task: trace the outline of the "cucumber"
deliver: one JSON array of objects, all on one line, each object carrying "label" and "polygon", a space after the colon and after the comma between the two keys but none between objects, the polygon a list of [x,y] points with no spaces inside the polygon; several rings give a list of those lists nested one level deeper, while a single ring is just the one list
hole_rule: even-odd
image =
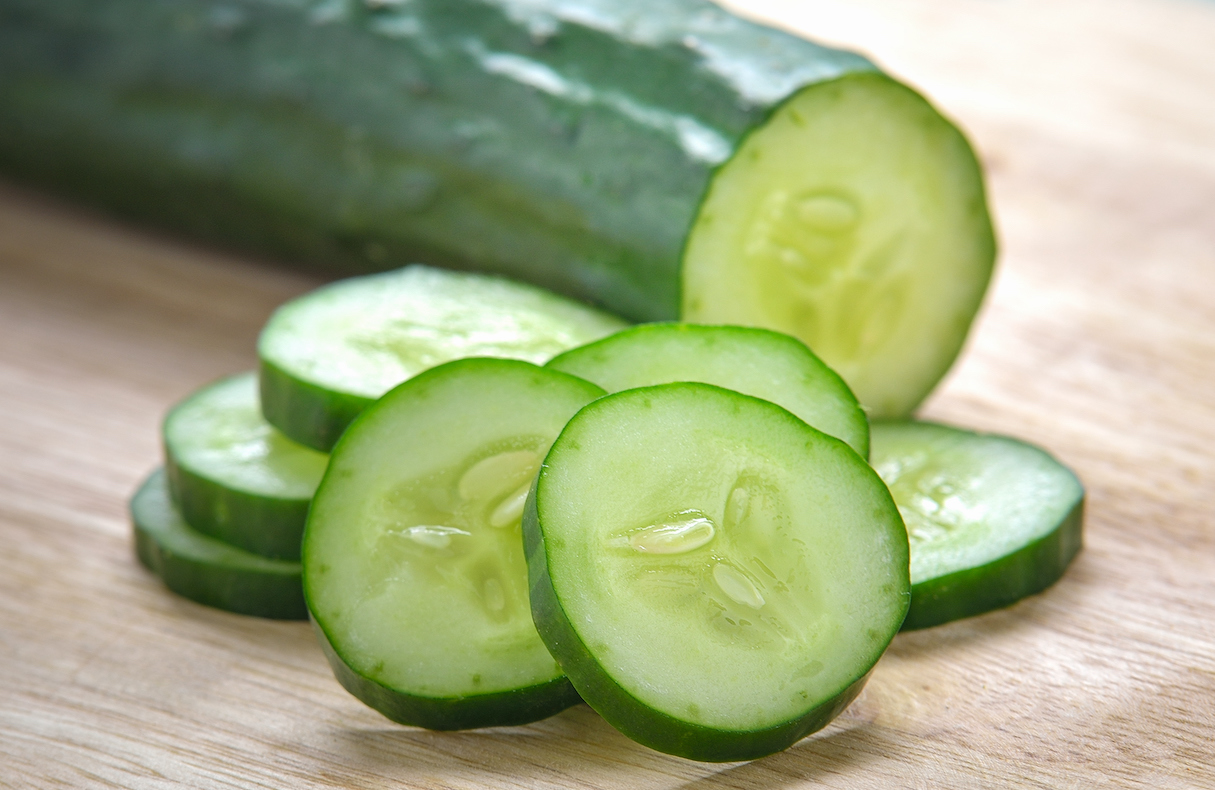
[{"label": "cucumber", "polygon": [[995,248],[979,167],[965,138],[925,100],[855,53],[831,49],[741,19],[704,0],[439,0],[360,2],[351,0],[0,0],[0,170],[64,190],[118,211],[248,249],[349,274],[419,261],[511,275],[598,304],[630,319],[755,324],[795,334],[838,370],[874,415],[905,415],[923,397],[957,354],[988,280]]},{"label": "cucumber", "polygon": [[249,372],[227,378],[199,390],[172,409],[164,420],[165,467],[172,498],[183,518],[193,529],[259,555],[298,561],[307,509],[328,461],[327,456],[289,440],[263,420],[259,405],[257,373]]},{"label": "cucumber", "polygon": [[265,326],[259,340],[262,410],[268,421],[297,442],[327,452],[353,418],[395,385],[430,367],[457,358],[477,356],[507,357],[542,363],[561,351],[594,340],[627,326],[620,319],[534,287],[494,277],[447,271],[416,265],[393,272],[352,278],[319,289],[279,307]]},{"label": "cucumber", "polygon": [[875,422],[872,428],[872,463],[891,491],[908,528],[911,550],[912,601],[903,630],[919,629],[1003,607],[1046,588],[1059,579],[1081,547],[1085,493],[1082,484],[1072,472],[1041,449],[1009,437],[975,433],[930,422]]},{"label": "cucumber", "polygon": [[532,610],[538,632],[584,700],[624,734],[654,749],[703,761],[748,760],[779,750],[825,725],[858,694],[870,671],[902,623],[908,604],[908,542],[898,511],[882,481],[854,451],[774,404],[703,383],[678,383],[622,391],[590,403],[569,422],[546,457],[523,518]]},{"label": "cucumber", "polygon": [[869,424],[853,393],[838,375],[817,358],[803,343],[788,335],[760,329],[739,327],[660,323],[634,327],[553,357],[545,366],[590,380],[609,392],[678,381],[691,381],[711,384],[777,403],[816,428],[845,442],[864,458],[868,456]]},{"label": "cucumber", "polygon": [[519,724],[553,715],[579,699],[536,633],[530,616],[520,522],[526,494],[548,447],[572,414],[604,391],[588,382],[521,361],[483,358],[454,361],[431,369],[394,389],[356,420],[335,448],[309,515],[304,541],[304,584],[309,607],[338,680],[356,697],[394,721],[440,730]]},{"label": "cucumber", "polygon": [[301,620],[308,617],[302,589],[300,563],[286,560],[266,558],[227,544],[190,528],[172,504],[164,471],[160,468],[150,475],[129,502],[137,556],[144,565],[160,577],[171,591],[198,603],[240,614],[276,619]]}]

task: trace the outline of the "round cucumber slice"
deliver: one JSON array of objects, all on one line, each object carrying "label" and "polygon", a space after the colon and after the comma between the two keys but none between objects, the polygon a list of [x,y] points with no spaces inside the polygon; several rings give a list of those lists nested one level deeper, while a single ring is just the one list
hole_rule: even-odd
[{"label": "round cucumber slice", "polygon": [[191,529],[172,504],[164,471],[158,468],[139,488],[130,503],[137,555],[142,563],[161,578],[170,590],[195,602],[236,613],[267,618],[300,620],[308,618],[302,590],[300,563],[263,557],[240,549]]},{"label": "round cucumber slice", "polygon": [[1060,577],[1081,547],[1084,489],[1075,475],[1043,450],[1008,437],[975,433],[929,422],[875,422],[872,434],[872,464],[888,485],[904,519],[910,539],[912,599],[904,630],[918,629],[1001,608],[1050,586]]},{"label": "round cucumber slice", "polygon": [[779,107],[768,122],[752,133],[714,177],[686,244],[683,262],[682,319],[693,322],[755,325],[783,331],[801,339],[845,379],[872,417],[907,416],[945,373],[960,350],[990,278],[996,249],[979,166],[963,135],[915,92],[878,73],[859,73],[805,87]]},{"label": "round cucumber slice", "polygon": [[266,419],[287,436],[307,446],[327,452],[354,417],[392,387],[439,363],[466,357],[503,357],[542,364],[555,354],[615,332],[628,325],[620,319],[536,287],[489,276],[435,269],[417,265],[391,272],[348,279],[318,289],[280,307],[265,326],[259,340],[262,406]]},{"label": "round cucumber slice", "polygon": [[327,455],[290,441],[263,419],[259,403],[257,374],[250,372],[227,378],[199,390],[170,411],[163,426],[168,481],[172,497],[184,519],[194,529],[262,556],[298,560],[307,509],[328,461]]},{"label": "round cucumber slice", "polygon": [[458,729],[522,723],[553,715],[579,699],[537,634],[530,616],[520,522],[528,490],[553,439],[577,409],[605,393],[592,383],[517,360],[468,359],[443,364],[393,389],[358,419],[338,442],[310,512],[304,540],[304,583],[309,606],[339,681],[355,696],[395,721],[436,729]]},{"label": "round cucumber slice", "polygon": [[639,325],[556,356],[545,365],[594,382],[610,392],[639,387],[682,381],[707,383],[777,403],[817,429],[844,441],[863,457],[868,456],[869,428],[866,416],[846,383],[797,339],[782,333],[753,328],[666,323]]},{"label": "round cucumber slice", "polygon": [[627,736],[657,750],[708,762],[752,759],[784,748],[828,723],[858,694],[869,672],[901,625],[909,599],[907,536],[893,500],[873,470],[851,449],[769,402],[700,383],[678,383],[623,391],[590,403],[568,423],[546,457],[524,519],[533,617],[541,636],[585,701]]}]

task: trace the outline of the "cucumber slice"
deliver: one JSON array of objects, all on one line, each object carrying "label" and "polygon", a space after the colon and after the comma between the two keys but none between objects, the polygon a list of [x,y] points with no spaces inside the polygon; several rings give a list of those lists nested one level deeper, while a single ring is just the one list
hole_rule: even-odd
[{"label": "cucumber slice", "polygon": [[817,429],[844,441],[863,457],[868,457],[869,424],[854,395],[841,378],[813,354],[803,343],[785,334],[754,328],[661,323],[637,326],[553,357],[545,366],[590,380],[610,392],[679,381],[708,383],[777,403]]},{"label": "cucumber slice", "polygon": [[1075,475],[1043,450],[1008,437],[975,433],[929,422],[875,422],[872,434],[872,464],[888,485],[908,528],[911,548],[912,603],[903,630],[918,629],[1000,608],[1048,587],[1060,577],[1081,547],[1085,489]]},{"label": "cucumber slice", "polygon": [[615,317],[532,286],[488,276],[448,271],[416,265],[392,272],[349,279],[326,286],[278,308],[259,337],[262,406],[266,419],[294,441],[327,452],[353,418],[392,387],[433,366],[454,359],[474,356],[515,358],[542,364],[555,354],[622,329],[628,324]]},{"label": "cucumber slice", "polygon": [[590,403],[571,420],[547,455],[523,521],[534,619],[541,636],[583,698],[617,729],[653,749],[705,761],[746,760],[777,751],[825,725],[852,700],[902,622],[908,603],[908,542],[899,514],[883,482],[855,452],[772,403],[700,383],[678,383],[623,391]]},{"label": "cucumber slice", "polygon": [[262,556],[298,560],[307,509],[328,461],[328,456],[289,440],[263,420],[259,404],[257,374],[250,372],[227,378],[199,390],[171,410],[163,426],[168,481],[173,500],[187,523],[198,531]]},{"label": "cucumber slice", "polygon": [[579,699],[538,636],[530,616],[520,522],[524,501],[544,454],[570,416],[604,391],[591,383],[521,361],[467,358],[434,368],[391,391],[353,424],[336,447],[310,512],[304,540],[304,583],[309,606],[338,679],[352,694],[394,721],[436,729],[458,729],[522,723],[553,715]]},{"label": "cucumber slice", "polygon": [[948,369],[959,352],[989,280],[996,249],[978,164],[963,135],[915,92],[878,73],[859,73],[804,88],[777,109],[769,121],[750,135],[712,181],[688,240],[683,261],[683,320],[752,325],[779,330],[802,339],[847,382],[873,417],[907,416]]},{"label": "cucumber slice", "polygon": [[140,487],[130,502],[137,556],[145,566],[162,578],[168,588],[179,595],[205,605],[241,614],[276,619],[302,620],[308,618],[302,590],[300,563],[263,557],[235,547],[191,529],[172,504],[164,471],[158,468]]}]

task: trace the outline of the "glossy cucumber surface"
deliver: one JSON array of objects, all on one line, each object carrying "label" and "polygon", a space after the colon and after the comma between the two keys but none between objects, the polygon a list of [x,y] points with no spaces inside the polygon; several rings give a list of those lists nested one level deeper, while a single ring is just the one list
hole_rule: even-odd
[{"label": "glossy cucumber surface", "polygon": [[931,422],[877,422],[872,424],[872,464],[888,485],[907,525],[911,549],[912,601],[903,629],[909,630],[927,627],[1001,608],[1047,588],[1060,578],[1081,548],[1085,492],[1075,474],[1040,448],[1006,436],[977,433]]},{"label": "glossy cucumber surface", "polygon": [[754,324],[796,334],[838,371],[875,415],[906,415],[938,380],[961,346],[990,274],[995,244],[978,165],[964,137],[928,103],[856,53],[832,49],[742,19],[704,0],[418,0],[406,3],[342,0],[0,0],[0,168],[124,213],[273,256],[347,274],[416,262],[507,274],[601,305],[630,319]]},{"label": "glossy cucumber surface", "polygon": [[275,619],[303,620],[308,618],[301,582],[301,565],[297,562],[263,557],[225,543],[190,528],[172,504],[164,471],[157,469],[142,485],[130,502],[137,556],[142,563],[160,577],[168,588],[179,595],[205,605],[237,613]]}]

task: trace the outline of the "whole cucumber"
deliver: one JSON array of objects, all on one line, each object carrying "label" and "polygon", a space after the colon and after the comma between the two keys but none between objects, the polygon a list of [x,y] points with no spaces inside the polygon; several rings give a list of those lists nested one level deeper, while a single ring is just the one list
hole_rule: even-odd
[{"label": "whole cucumber", "polygon": [[384,269],[415,261],[507,274],[601,305],[634,320],[682,319],[760,325],[797,334],[838,370],[875,414],[905,414],[927,393],[958,352],[988,280],[995,248],[979,170],[965,138],[917,94],[880,73],[869,60],[741,19],[702,0],[0,0],[0,169],[119,212],[234,246],[342,274]]}]

